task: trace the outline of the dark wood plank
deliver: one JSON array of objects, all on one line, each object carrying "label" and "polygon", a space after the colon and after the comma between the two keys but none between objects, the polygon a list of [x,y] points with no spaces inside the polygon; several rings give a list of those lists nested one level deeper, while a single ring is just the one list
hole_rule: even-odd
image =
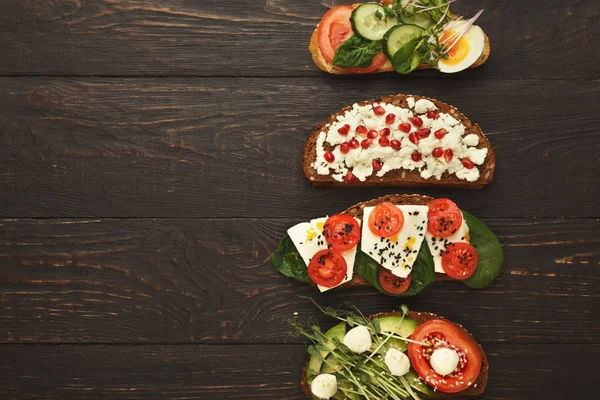
[{"label": "dark wood plank", "polygon": [[355,101],[374,98],[396,91],[429,95],[451,103],[484,128],[496,150],[498,163],[496,177],[490,187],[478,192],[431,190],[428,195],[450,197],[477,215],[488,217],[598,217],[600,135],[600,114],[589,111],[600,95],[600,82],[520,81],[477,80],[468,85],[448,80],[408,80],[399,88],[390,78],[380,77],[367,86],[360,80],[300,79],[84,79],[0,78],[0,86],[0,182],[0,217],[179,217],[306,217],[315,213],[334,212],[358,202],[393,191],[389,189],[353,190],[312,188],[301,171],[299,157],[306,136],[330,114]]},{"label": "dark wood plank", "polygon": [[[307,50],[310,34],[326,10],[325,4],[353,3],[349,1],[325,2],[321,0],[300,1],[286,0],[272,0],[265,2],[249,0],[232,4],[218,0],[181,0],[166,2],[158,0],[136,1],[98,1],[90,0],[41,2],[33,0],[9,0],[4,2],[4,11],[0,17],[0,54],[0,74],[107,75],[281,76],[297,75],[321,75],[313,64]],[[570,79],[597,79],[600,74],[593,49],[600,29],[598,18],[600,7],[596,0],[580,0],[569,4],[557,1],[535,0],[520,2],[505,0],[475,0],[456,4],[453,10],[470,17],[480,8],[486,9],[479,22],[491,39],[492,49],[491,58],[484,68],[462,73],[459,78],[480,77]],[[432,76],[437,74],[426,73],[418,75]]]},{"label": "dark wood plank", "polygon": [[[154,399],[305,399],[299,384],[300,371],[306,356],[304,345],[195,346],[191,345],[173,346],[3,346],[0,355],[0,396],[4,399]],[[485,346],[491,367],[488,388],[480,400],[593,398],[588,395],[597,388],[597,376],[600,371],[597,360],[600,355],[600,345],[536,345],[490,344]]]},{"label": "dark wood plank", "polygon": [[[290,331],[284,319],[298,312],[302,318],[315,314],[315,309],[295,295],[315,295],[320,302],[336,307],[345,301],[353,301],[369,314],[397,308],[401,301],[381,295],[373,289],[339,290],[321,296],[306,285],[279,275],[268,260],[281,234],[297,220],[277,219],[264,220],[180,219],[120,220],[0,220],[0,341],[11,343],[281,343]],[[592,310],[600,295],[600,252],[600,221],[588,219],[504,219],[487,221],[505,246],[506,270],[496,283],[484,290],[474,291],[457,282],[436,283],[421,296],[405,300],[412,309],[434,312],[466,324],[482,342],[537,343],[596,343],[600,330],[600,316]]]}]

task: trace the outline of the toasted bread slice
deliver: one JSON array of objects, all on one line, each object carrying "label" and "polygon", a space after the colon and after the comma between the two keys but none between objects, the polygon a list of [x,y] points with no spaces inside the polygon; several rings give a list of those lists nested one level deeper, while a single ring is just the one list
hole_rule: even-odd
[{"label": "toasted bread slice", "polygon": [[[319,69],[325,72],[338,75],[359,74],[360,73],[343,68],[337,67],[327,61],[320,51],[318,40],[318,24],[311,36],[309,47],[310,52],[313,60]],[[474,68],[479,66],[486,62],[490,54],[490,42],[488,36],[484,33],[484,48],[481,55],[477,61],[468,68]],[[390,61],[389,60],[378,69],[367,73],[393,72],[394,70]],[[428,64],[422,64],[416,69],[434,69]],[[387,6],[393,1],[391,0],[384,0],[380,3]],[[353,7],[357,7],[359,3],[353,5]]]},{"label": "toasted bread slice", "polygon": [[438,108],[440,112],[449,114],[466,126],[468,132],[478,135],[479,141],[477,148],[487,148],[488,152],[485,161],[482,165],[477,166],[480,172],[480,178],[473,182],[459,179],[454,175],[444,173],[439,181],[434,176],[427,179],[421,177],[419,170],[410,170],[398,169],[390,171],[382,177],[370,176],[364,181],[356,180],[352,183],[336,181],[331,175],[319,175],[312,166],[316,159],[316,147],[319,134],[327,125],[336,121],[337,116],[342,115],[353,107],[351,106],[346,107],[339,112],[333,115],[310,134],[305,143],[302,155],[302,165],[304,173],[313,185],[320,186],[369,187],[375,186],[386,187],[422,187],[433,186],[451,188],[480,189],[492,181],[496,164],[494,151],[489,141],[478,124],[474,123],[452,106],[437,100],[423,96],[397,94],[388,96],[374,100],[359,102],[360,106],[376,103],[390,103],[401,107],[408,108],[407,98],[412,97],[416,100],[425,99],[432,101]]},{"label": "toasted bread slice", "polygon": [[[430,320],[437,319],[442,319],[451,323],[459,329],[478,349],[482,360],[482,367],[479,375],[476,381],[467,389],[458,393],[451,394],[449,393],[436,392],[434,396],[430,397],[425,396],[419,393],[419,397],[423,399],[432,399],[447,398],[466,397],[479,396],[483,393],[487,385],[489,373],[489,363],[482,347],[468,331],[463,326],[432,313],[409,311],[408,317],[420,324],[424,323]],[[302,372],[301,381],[301,386],[308,399],[313,399],[307,379],[306,374],[308,362],[307,362]],[[367,317],[373,319],[388,316],[402,316],[401,312],[391,312],[387,313],[380,313]]]}]

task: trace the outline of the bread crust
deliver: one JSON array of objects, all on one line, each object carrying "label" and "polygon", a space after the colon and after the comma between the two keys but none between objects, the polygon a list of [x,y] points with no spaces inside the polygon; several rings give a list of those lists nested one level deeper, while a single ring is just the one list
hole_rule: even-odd
[{"label": "bread crust", "polygon": [[[394,70],[390,61],[388,59],[386,63],[376,70],[368,72],[361,72],[349,71],[348,69],[337,67],[327,61],[320,51],[318,40],[318,24],[310,37],[309,49],[312,58],[316,66],[321,70],[328,73],[338,75],[344,75],[367,74],[386,72],[393,72]],[[484,33],[484,48],[481,55],[478,60],[468,68],[475,68],[480,66],[486,62],[489,57],[491,49],[489,37]],[[416,68],[419,70],[433,69],[433,67],[425,63]],[[384,5],[390,4],[393,0],[384,0],[379,2]],[[353,4],[353,7],[357,7],[361,3]]]},{"label": "bread crust", "polygon": [[323,123],[309,135],[305,143],[302,154],[302,166],[304,173],[314,186],[359,187],[408,187],[415,188],[432,186],[450,188],[479,189],[490,183],[493,179],[496,163],[495,154],[489,141],[478,124],[474,123],[452,106],[448,104],[429,97],[414,95],[399,94],[382,97],[378,99],[359,102],[360,106],[376,103],[390,103],[402,107],[408,108],[407,98],[412,97],[416,100],[425,99],[432,101],[440,111],[451,115],[465,125],[468,133],[476,134],[480,140],[476,148],[487,148],[488,153],[484,163],[478,167],[480,171],[480,178],[474,182],[461,180],[452,174],[444,173],[439,181],[434,176],[427,179],[421,177],[418,170],[407,170],[401,169],[389,171],[382,177],[373,176],[367,177],[365,181],[356,180],[352,183],[336,181],[331,175],[319,175],[312,166],[316,158],[316,146],[319,134],[327,125],[335,122],[337,117],[352,109],[352,106],[347,106],[337,113],[330,116],[328,120]]},{"label": "bread crust", "polygon": [[[489,373],[489,363],[486,355],[481,345],[476,340],[473,335],[466,330],[463,326],[433,313],[423,312],[409,311],[408,317],[416,322],[420,325],[428,321],[435,319],[441,319],[449,322],[462,332],[477,348],[480,354],[482,361],[482,365],[480,373],[477,379],[470,387],[463,391],[456,393],[448,393],[436,392],[434,396],[427,396],[419,394],[422,399],[431,399],[450,398],[478,396],[483,394],[487,385]],[[307,398],[312,399],[312,395],[307,380],[306,374],[308,365],[308,360],[302,370],[301,383],[302,388]],[[387,316],[402,316],[401,312],[395,311],[394,312],[380,313],[369,316],[369,319],[379,318]]]}]

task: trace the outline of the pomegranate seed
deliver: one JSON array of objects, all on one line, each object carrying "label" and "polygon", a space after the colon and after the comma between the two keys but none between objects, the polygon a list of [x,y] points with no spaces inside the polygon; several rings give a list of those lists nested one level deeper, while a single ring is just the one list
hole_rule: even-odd
[{"label": "pomegranate seed", "polygon": [[390,145],[393,149],[397,151],[400,150],[401,146],[401,145],[400,141],[394,139],[390,141]]},{"label": "pomegranate seed", "polygon": [[423,123],[423,120],[419,117],[409,117],[410,122],[417,127],[421,127]]},{"label": "pomegranate seed", "polygon": [[409,135],[409,140],[413,143],[417,145],[418,145],[420,139],[416,132],[414,132]]},{"label": "pomegranate seed", "polygon": [[438,119],[439,115],[439,112],[437,111],[431,111],[427,112],[427,117],[431,119]]},{"label": "pomegranate seed", "polygon": [[375,114],[380,116],[385,114],[385,110],[382,106],[378,106],[373,109],[373,110]]},{"label": "pomegranate seed", "polygon": [[345,142],[341,144],[340,148],[340,152],[343,154],[347,154],[351,149],[351,147],[349,143],[347,142]]},{"label": "pomegranate seed", "polygon": [[380,130],[379,134],[382,136],[389,136],[391,134],[391,130],[388,128],[382,128],[384,129]]},{"label": "pomegranate seed", "polygon": [[326,161],[331,163],[332,162],[335,160],[335,156],[334,155],[331,151],[327,151],[324,155],[324,157]]},{"label": "pomegranate seed", "polygon": [[353,176],[352,171],[348,171],[344,178],[345,181],[349,183],[351,183],[355,181],[356,179],[354,175]]},{"label": "pomegranate seed", "polygon": [[440,147],[438,147],[433,149],[432,154],[435,158],[439,158],[440,157],[444,154],[444,150]]},{"label": "pomegranate seed", "polygon": [[350,147],[354,149],[356,149],[360,147],[360,143],[356,139],[352,139],[349,143]]},{"label": "pomegranate seed", "polygon": [[444,152],[444,157],[446,161],[446,162],[450,162],[452,160],[453,156],[453,151],[450,149],[446,149]]},{"label": "pomegranate seed", "polygon": [[390,125],[394,123],[396,118],[395,114],[394,114],[391,113],[386,116],[386,124]]},{"label": "pomegranate seed", "polygon": [[390,142],[388,138],[386,137],[382,137],[380,138],[379,139],[379,143],[382,147],[386,147],[388,146]]},{"label": "pomegranate seed", "polygon": [[464,158],[462,161],[463,166],[468,169],[472,169],[474,167],[474,163],[468,158]]},{"label": "pomegranate seed", "polygon": [[442,139],[448,132],[445,128],[442,128],[434,132],[434,136],[438,139]]},{"label": "pomegranate seed", "polygon": [[359,134],[365,134],[369,131],[368,130],[365,126],[361,125],[360,125],[356,128],[356,132]]},{"label": "pomegranate seed", "polygon": [[408,133],[409,133],[411,129],[411,125],[408,123],[402,123],[398,125],[398,129],[403,132]]},{"label": "pomegranate seed", "polygon": [[345,125],[338,129],[338,133],[341,135],[345,136],[349,133],[350,127],[350,125],[349,124],[345,124]]},{"label": "pomegranate seed", "polygon": [[366,139],[361,142],[361,146],[364,150],[365,149],[369,148],[372,143],[372,139]]},{"label": "pomegranate seed", "polygon": [[375,159],[372,161],[372,165],[375,172],[377,172],[381,170],[382,166],[381,160]]},{"label": "pomegranate seed", "polygon": [[431,131],[430,129],[426,128],[419,128],[417,131],[418,136],[421,138],[426,138],[430,135]]},{"label": "pomegranate seed", "polygon": [[420,153],[417,151],[416,151],[411,154],[411,159],[416,162],[417,162],[421,161],[422,157]]},{"label": "pomegranate seed", "polygon": [[377,137],[378,136],[378,132],[375,130],[371,130],[367,133],[367,137],[370,139],[373,139]]}]

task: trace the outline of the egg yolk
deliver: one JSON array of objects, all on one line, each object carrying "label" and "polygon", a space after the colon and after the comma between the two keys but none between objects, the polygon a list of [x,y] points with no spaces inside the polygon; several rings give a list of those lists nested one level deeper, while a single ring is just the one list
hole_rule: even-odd
[{"label": "egg yolk", "polygon": [[456,32],[452,30],[448,30],[441,35],[440,41],[444,46],[448,47],[453,46],[447,53],[449,58],[440,60],[445,64],[450,65],[455,65],[459,63],[466,57],[469,52],[469,45],[467,40],[463,36],[453,45],[456,40]]}]

